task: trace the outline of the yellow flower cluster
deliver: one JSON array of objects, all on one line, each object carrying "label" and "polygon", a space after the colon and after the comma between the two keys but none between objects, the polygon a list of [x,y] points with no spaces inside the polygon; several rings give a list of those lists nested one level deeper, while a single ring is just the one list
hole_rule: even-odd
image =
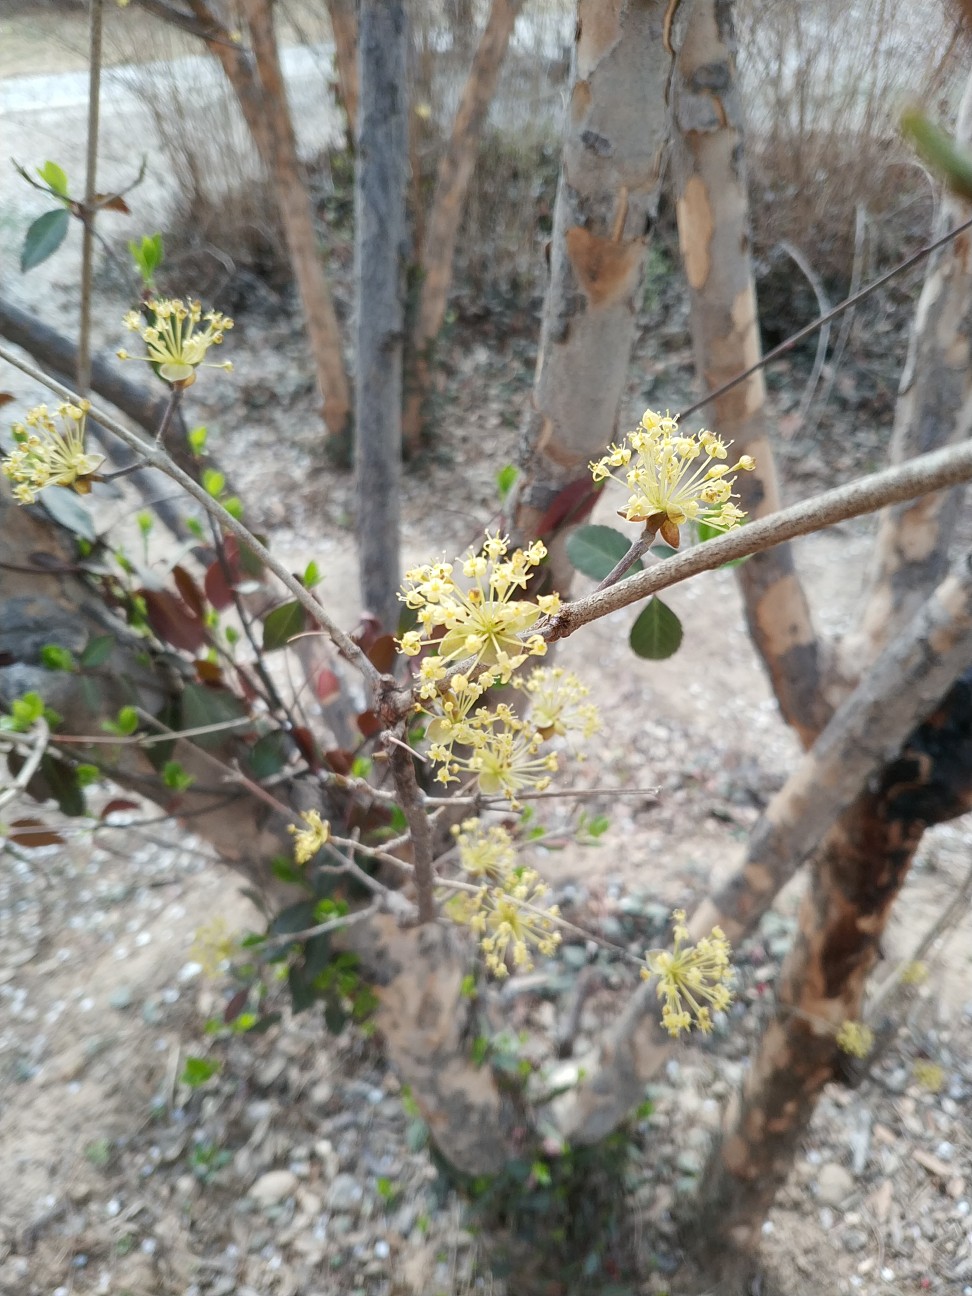
[{"label": "yellow flower cluster", "polygon": [[922,1088],[931,1093],[939,1093],[944,1084],[945,1076],[943,1068],[938,1064],[926,1059],[917,1059],[913,1065],[913,1076],[916,1083]]},{"label": "yellow flower cluster", "polygon": [[[205,362],[205,357],[211,346],[222,343],[225,331],[233,328],[233,320],[211,310],[203,316],[199,301],[182,301],[174,299],[152,299],[147,302],[148,321],[137,311],[128,312],[123,321],[126,328],[139,334],[145,343],[148,355],[132,357],[124,348],[116,353],[121,360],[138,359],[158,366],[159,375],[174,387],[186,388],[195,381],[195,370]],[[205,365],[230,371],[233,364],[226,362],[221,365]],[[206,326],[198,327],[204,318]]]},{"label": "yellow flower cluster", "polygon": [[716,927],[695,945],[686,945],[689,938],[684,909],[673,912],[674,922],[674,947],[672,951],[646,951],[642,979],[658,978],[657,995],[663,1001],[662,1022],[673,1038],[695,1026],[705,1034],[712,1030],[711,1011],[726,1011],[733,997],[728,985],[733,973],[730,961],[731,948],[721,929]]},{"label": "yellow flower cluster", "polygon": [[203,976],[213,980],[220,972],[223,964],[231,958],[236,947],[236,942],[230,933],[225,920],[220,916],[197,929],[189,954],[190,960],[200,965]]},{"label": "yellow flower cluster", "polygon": [[477,934],[488,970],[496,977],[508,976],[510,963],[515,969],[532,970],[532,950],[548,957],[553,955],[562,938],[556,929],[559,907],[542,904],[548,889],[534,870],[515,864],[515,845],[509,833],[499,825],[486,829],[479,821],[467,820],[456,833],[461,865],[468,876],[484,882],[477,892],[458,895],[449,903],[448,911],[453,920],[467,926]]},{"label": "yellow flower cluster", "polygon": [[[647,410],[638,429],[628,434],[622,445],[611,445],[607,455],[589,465],[595,483],[610,478],[626,485],[631,492],[626,507],[618,512],[628,521],[643,522],[673,547],[679,546],[679,527],[688,520],[699,520],[718,530],[731,530],[746,516],[731,501],[734,472],[754,470],[756,462],[746,454],[733,466],[726,465],[727,447],[720,438],[705,430],[689,437],[680,433],[676,419]],[[626,468],[624,479],[611,470]]]},{"label": "yellow flower cluster", "polygon": [[526,550],[509,551],[509,539],[488,533],[481,552],[462,560],[462,574],[472,585],[466,590],[455,580],[453,564],[445,562],[425,565],[407,571],[401,600],[417,614],[419,629],[406,632],[398,642],[402,653],[416,657],[426,646],[436,646],[437,655],[426,657],[420,668],[420,696],[434,698],[437,682],[448,674],[447,663],[473,659],[469,671],[482,665],[498,683],[507,683],[513,672],[531,656],[544,656],[547,643],[537,634],[524,641],[519,637],[544,614],[554,614],[561,606],[558,594],[540,596],[535,602],[512,597],[519,591],[526,590],[532,571],[547,556],[545,546],[538,540]]},{"label": "yellow flower cluster", "polygon": [[294,836],[294,859],[299,866],[309,862],[328,841],[331,835],[330,825],[328,821],[322,819],[320,814],[316,809],[301,813],[301,818],[308,827],[301,829],[291,824],[287,830]]},{"label": "yellow flower cluster", "polygon": [[0,465],[0,470],[14,485],[13,493],[20,503],[29,504],[34,502],[38,492],[48,486],[71,487],[81,495],[90,492],[90,479],[104,461],[104,456],[85,452],[85,417],[89,407],[87,401],[80,404],[61,403],[53,416],[44,404],[28,411],[24,423],[13,424],[14,447]]},{"label": "yellow flower cluster", "polygon": [[851,1020],[845,1020],[841,1025],[836,1034],[836,1041],[838,1048],[852,1056],[863,1059],[872,1051],[874,1044],[874,1036],[872,1030],[862,1022]]},{"label": "yellow flower cluster", "polygon": [[559,667],[536,667],[525,680],[513,680],[513,687],[522,690],[529,699],[531,722],[545,740],[554,735],[564,736],[569,732],[579,732],[585,738],[591,738],[600,729],[600,720],[596,706],[583,700],[590,696],[590,691],[574,674]]}]

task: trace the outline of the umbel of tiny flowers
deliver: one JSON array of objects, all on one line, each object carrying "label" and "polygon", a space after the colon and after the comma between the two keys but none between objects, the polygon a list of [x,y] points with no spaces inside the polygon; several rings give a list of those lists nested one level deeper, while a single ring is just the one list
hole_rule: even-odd
[{"label": "umbel of tiny flowers", "polygon": [[123,348],[116,353],[121,360],[138,359],[157,366],[159,375],[174,388],[186,388],[195,381],[196,369],[201,366],[232,370],[232,363],[210,364],[204,360],[211,346],[222,344],[225,331],[233,328],[233,320],[213,310],[203,314],[199,301],[172,299],[150,299],[145,306],[150,318],[146,319],[137,311],[128,312],[123,321],[126,328],[139,334],[145,343],[147,354],[143,356],[132,356]]},{"label": "umbel of tiny flowers", "polygon": [[585,701],[591,692],[574,674],[560,667],[536,667],[526,678],[513,680],[513,687],[522,690],[528,697],[531,723],[544,739],[576,732],[587,738],[594,736],[600,728],[600,719],[596,706]]},{"label": "umbel of tiny flowers", "polygon": [[13,492],[19,503],[30,504],[36,500],[38,492],[49,486],[71,487],[82,495],[91,490],[91,479],[104,461],[104,456],[85,452],[85,419],[89,405],[86,401],[79,404],[61,403],[53,414],[43,404],[29,410],[23,422],[12,425],[13,448],[0,465],[0,470],[13,484]]},{"label": "umbel of tiny flowers", "polygon": [[288,831],[294,836],[294,857],[297,865],[307,864],[329,840],[331,833],[329,821],[323,820],[318,810],[311,810],[301,813],[300,817],[307,826],[302,829],[295,825],[289,825]]},{"label": "umbel of tiny flowers", "polygon": [[425,647],[435,646],[437,655],[426,658],[420,669],[420,697],[433,698],[437,682],[448,674],[447,663],[474,659],[468,673],[482,665],[498,683],[507,683],[513,672],[531,656],[543,656],[548,646],[539,634],[522,640],[521,636],[544,614],[554,614],[560,607],[559,595],[542,595],[534,601],[514,598],[517,591],[526,591],[533,569],[547,556],[545,546],[537,540],[526,550],[509,551],[508,538],[487,533],[482,550],[461,560],[462,574],[470,584],[466,589],[454,577],[454,564],[443,562],[416,567],[407,572],[400,599],[416,614],[419,629],[408,631],[397,642],[403,654],[417,657]]},{"label": "umbel of tiny flowers", "polygon": [[861,1022],[853,1020],[845,1020],[838,1029],[835,1037],[838,1048],[849,1055],[862,1059],[868,1056],[874,1046],[874,1038],[873,1031],[867,1026]]},{"label": "umbel of tiny flowers", "polygon": [[[679,546],[679,527],[687,521],[698,520],[722,532],[735,528],[746,515],[731,502],[735,471],[753,471],[756,462],[745,454],[732,467],[725,463],[729,449],[719,437],[706,430],[688,436],[680,433],[676,418],[647,410],[638,429],[630,433],[620,445],[611,445],[607,455],[589,465],[595,483],[611,478],[627,486],[630,493],[626,507],[618,512],[628,521],[643,522],[652,535],[659,534],[671,547]],[[623,478],[612,470],[622,468],[626,470]]]},{"label": "umbel of tiny flowers", "polygon": [[712,1031],[711,1011],[726,1011],[733,997],[728,985],[733,973],[730,961],[731,948],[722,930],[718,927],[694,945],[687,944],[689,937],[684,910],[674,910],[674,947],[672,951],[647,951],[641,977],[646,980],[657,977],[657,997],[663,1001],[662,1023],[673,1038],[694,1026],[704,1033]]},{"label": "umbel of tiny flowers", "polygon": [[531,971],[533,949],[548,957],[554,953],[562,938],[556,928],[559,908],[542,903],[549,889],[534,869],[516,865],[516,845],[507,830],[499,825],[489,828],[474,820],[466,820],[456,832],[461,866],[470,878],[484,884],[476,891],[456,895],[445,909],[454,922],[467,926],[477,935],[487,968],[497,978],[507,977],[510,963],[516,969]]}]

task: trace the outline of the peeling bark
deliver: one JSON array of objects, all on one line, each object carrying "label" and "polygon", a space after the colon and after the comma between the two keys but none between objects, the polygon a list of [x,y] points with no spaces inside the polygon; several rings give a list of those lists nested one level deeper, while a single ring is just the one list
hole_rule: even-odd
[{"label": "peeling bark", "polygon": [[[929,263],[912,330],[907,360],[900,384],[890,454],[892,463],[969,438],[972,427],[972,238],[968,230],[936,253]],[[864,662],[876,654],[921,602],[925,591],[940,580],[947,564],[948,545],[961,507],[964,490],[957,488],[889,508],[882,513],[875,548],[871,586],[857,631],[846,639],[840,652],[844,674],[853,681]],[[936,238],[969,218],[970,203],[946,192],[936,232]],[[972,80],[970,76],[960,108],[955,137],[959,146],[972,146]]]},{"label": "peeling bark", "polygon": [[[749,213],[745,171],[743,114],[736,77],[735,46],[730,0],[693,0],[677,57],[673,87],[677,213],[681,252],[689,288],[695,361],[704,393],[714,390],[761,359],[761,347],[749,233]],[[783,717],[807,748],[826,725],[832,711],[822,691],[822,653],[789,545],[781,545],[752,559],[737,570],[750,634],[768,673]],[[757,469],[736,480],[742,508],[755,519],[780,508],[779,488],[767,423],[767,396],[763,369],[711,403],[711,426],[734,446],[733,454],[751,454]]]},{"label": "peeling bark", "polygon": [[351,147],[357,135],[359,95],[359,83],[357,54],[358,24],[356,0],[327,0],[327,7],[335,48],[335,68],[338,81],[338,94],[347,118],[348,130],[348,143]]},{"label": "peeling bark", "polygon": [[[146,644],[111,613],[74,563],[74,544],[38,511],[14,505],[5,482],[0,481],[0,708],[34,690],[64,718],[57,733],[104,737],[99,722],[125,705],[138,705],[154,716],[177,704],[185,679],[172,652],[146,660]],[[469,967],[457,936],[444,926],[400,929],[393,918],[382,915],[346,930],[343,942],[361,956],[364,974],[373,979],[380,1003],[377,1019],[389,1061],[412,1088],[441,1155],[464,1174],[492,1174],[513,1154],[514,1119],[489,1067],[473,1062],[471,1042],[480,1033],[474,1021],[475,1003],[462,994],[462,980]],[[196,781],[178,795],[166,786],[141,745],[126,743],[71,746],[71,757],[96,762],[113,781],[144,796],[191,827],[274,913],[306,894],[275,879],[268,864],[275,856],[291,854],[293,840],[286,829],[301,809],[316,808],[340,822],[342,805],[324,803],[318,781],[291,777],[274,783],[272,800],[294,809],[283,814],[233,776],[245,748],[237,738],[211,736],[207,750],[181,739],[171,754]],[[40,657],[43,646],[56,643],[79,657],[91,637],[108,633],[117,641],[107,666],[80,674],[44,669]]]},{"label": "peeling bark", "polygon": [[[672,60],[662,38],[667,5],[659,0],[580,0],[565,137],[550,253],[550,272],[532,400],[519,448],[520,475],[511,504],[512,529],[519,541],[542,533],[549,543],[592,504],[595,492],[586,466],[617,434],[619,409],[635,334],[650,235],[657,208],[663,151],[668,137],[667,83]],[[560,542],[552,544],[550,562],[553,587],[566,592],[572,575]]]},{"label": "peeling bark", "polygon": [[255,61],[233,40],[209,8],[208,0],[189,0],[196,19],[211,36],[205,40],[210,53],[219,60],[234,91],[262,163],[272,177],[290,260],[301,298],[310,346],[323,399],[323,417],[330,436],[339,438],[348,434],[351,409],[350,386],[344,361],[342,341],[330,291],[320,259],[310,199],[302,178],[268,0],[243,0]]},{"label": "peeling bark", "polygon": [[477,157],[477,148],[518,14],[525,0],[493,0],[485,27],[480,38],[453,123],[450,137],[439,163],[434,194],[425,226],[421,256],[422,284],[416,318],[411,338],[411,370],[403,420],[405,443],[410,452],[419,450],[424,408],[431,380],[431,350],[443,323],[453,272],[456,244],[470,182]]},{"label": "peeling bark", "polygon": [[[744,865],[734,877],[694,913],[688,927],[695,940],[719,923],[733,942],[750,932],[796,869],[816,852],[838,819],[902,747],[912,730],[929,715],[972,658],[972,559],[965,555],[901,636],[888,647],[772,802],[753,832]],[[557,1126],[573,1141],[591,1143],[611,1132],[640,1098],[643,1088],[666,1060],[671,1045],[657,1025],[658,1007],[654,987],[649,983],[638,989],[604,1039],[596,1064],[586,1066],[587,1077],[556,1105]]]},{"label": "peeling bark", "polygon": [[848,1061],[835,1044],[834,1033],[845,1020],[859,1020],[866,979],[877,958],[880,941],[925,829],[972,809],[972,674],[967,669],[934,713],[912,735],[898,757],[885,766],[875,789],[862,791],[828,835],[814,865],[809,889],[801,906],[795,940],[777,981],[778,1007],[739,1092],[726,1114],[723,1136],[703,1176],[697,1229],[715,1270],[724,1274],[728,1252],[749,1253],[755,1248],[765,1215],[792,1166],[793,1156],[826,1083],[840,1078]]}]

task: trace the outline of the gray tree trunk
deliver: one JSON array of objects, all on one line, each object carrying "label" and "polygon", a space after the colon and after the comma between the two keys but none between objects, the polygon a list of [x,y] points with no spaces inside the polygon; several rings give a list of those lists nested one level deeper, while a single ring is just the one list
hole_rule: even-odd
[{"label": "gray tree trunk", "polygon": [[399,541],[402,420],[402,364],[404,333],[403,272],[406,248],[407,126],[407,24],[402,0],[363,0],[360,11],[358,48],[360,94],[355,196],[356,350],[355,461],[360,583],[364,608],[378,617],[386,631],[394,631],[398,621]]},{"label": "gray tree trunk", "polygon": [[532,401],[519,457],[521,472],[512,505],[512,531],[519,540],[543,534],[551,551],[551,586],[564,592],[572,572],[556,536],[593,501],[595,491],[587,466],[617,436],[619,411],[642,297],[646,258],[660,191],[663,152],[670,132],[667,90],[673,60],[667,37],[665,0],[579,0],[572,77],[550,253],[550,271]]}]

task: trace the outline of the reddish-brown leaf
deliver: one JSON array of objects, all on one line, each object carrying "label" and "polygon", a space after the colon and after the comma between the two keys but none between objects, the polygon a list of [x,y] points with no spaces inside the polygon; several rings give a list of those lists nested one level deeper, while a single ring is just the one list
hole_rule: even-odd
[{"label": "reddish-brown leaf", "polygon": [[320,750],[310,730],[302,726],[293,728],[291,735],[301,754],[311,770],[315,771],[321,768],[321,755]]},{"label": "reddish-brown leaf", "polygon": [[139,809],[139,805],[133,801],[121,798],[116,798],[108,802],[101,811],[100,819],[105,820],[112,814],[118,812],[126,812]]},{"label": "reddish-brown leaf", "polygon": [[205,603],[202,594],[192,576],[182,566],[175,566],[172,570],[172,575],[177,588],[182,598],[198,619],[204,620],[206,612]]},{"label": "reddish-brown leaf", "polygon": [[242,988],[235,993],[227,1003],[224,1009],[223,1019],[225,1024],[230,1024],[241,1014],[248,1000],[249,994],[249,988]]},{"label": "reddish-brown leaf", "polygon": [[324,762],[331,771],[337,774],[347,776],[351,774],[354,759],[352,753],[337,748],[324,753]]},{"label": "reddish-brown leaf", "polygon": [[14,401],[15,397],[11,393],[4,391],[0,391],[0,408]]},{"label": "reddish-brown leaf", "polygon": [[382,635],[382,626],[378,618],[369,612],[363,612],[357,627],[350,636],[366,654]]},{"label": "reddish-brown leaf", "polygon": [[206,644],[205,628],[201,621],[183,601],[168,591],[161,591],[143,589],[135,592],[144,599],[148,621],[151,627],[160,638],[174,647],[194,654]]},{"label": "reddish-brown leaf", "polygon": [[391,671],[397,654],[393,635],[387,634],[381,636],[374,641],[366,651],[369,659],[380,672],[387,673]]},{"label": "reddish-brown leaf", "polygon": [[382,731],[382,725],[377,715],[372,710],[367,710],[357,715],[356,722],[363,737],[367,739],[375,736]]},{"label": "reddish-brown leaf", "polygon": [[600,492],[589,476],[567,484],[554,498],[536,526],[536,532],[541,537],[545,537],[567,522],[576,523],[591,512]]},{"label": "reddish-brown leaf", "polygon": [[130,208],[121,195],[99,194],[94,195],[94,202],[99,209],[106,211],[114,211],[126,214],[130,214]]},{"label": "reddish-brown leaf", "polygon": [[[223,610],[234,603],[230,585],[227,580],[223,564],[218,559],[213,561],[207,569],[204,576],[204,588],[206,596],[212,606],[217,610]],[[229,568],[231,564],[227,563],[225,567]]]},{"label": "reddish-brown leaf", "polygon": [[201,683],[212,685],[223,685],[223,673],[219,665],[206,659],[197,659],[194,664],[197,676]]},{"label": "reddish-brown leaf", "polygon": [[28,818],[23,818],[12,822],[9,826],[7,836],[10,841],[27,848],[32,848],[63,843],[65,839],[58,833],[39,820]]},{"label": "reddish-brown leaf", "polygon": [[314,690],[319,702],[326,704],[341,696],[341,685],[338,676],[328,668],[321,667],[314,677]]}]

